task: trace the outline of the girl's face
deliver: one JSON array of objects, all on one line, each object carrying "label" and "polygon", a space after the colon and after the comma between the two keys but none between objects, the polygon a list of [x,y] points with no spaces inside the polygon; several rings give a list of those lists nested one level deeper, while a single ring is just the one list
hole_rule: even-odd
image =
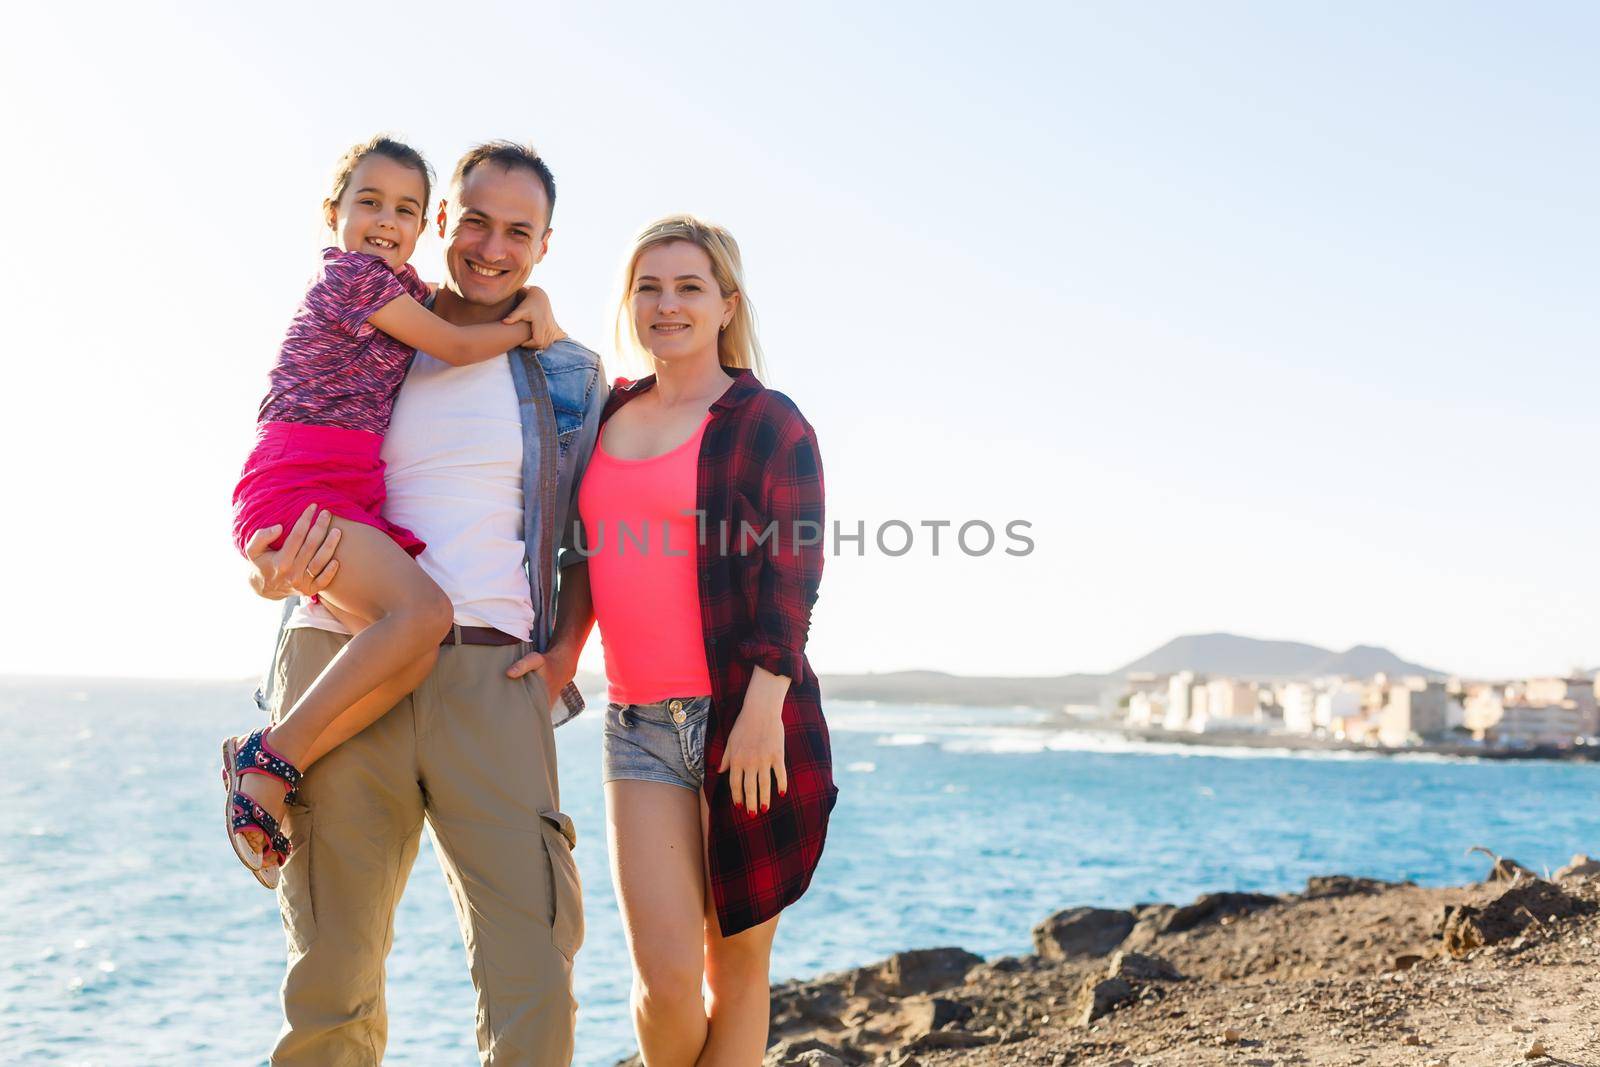
[{"label": "girl's face", "polygon": [[421,232],[425,192],[424,178],[415,169],[380,155],[372,154],[363,159],[352,173],[340,202],[326,205],[327,223],[343,250],[372,254],[381,257],[392,270],[397,270],[409,261]]},{"label": "girl's face", "polygon": [[688,241],[670,241],[648,247],[636,260],[630,290],[634,324],[641,342],[656,360],[671,361],[704,356],[708,350],[714,360],[721,327],[730,320],[737,302],[737,293],[723,298],[715,282],[710,257],[700,246]]}]

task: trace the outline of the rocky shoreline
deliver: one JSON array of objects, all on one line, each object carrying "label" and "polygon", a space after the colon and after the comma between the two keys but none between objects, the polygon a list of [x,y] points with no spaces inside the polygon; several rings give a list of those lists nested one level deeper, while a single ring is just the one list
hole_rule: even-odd
[{"label": "rocky shoreline", "polygon": [[1436,889],[1343,876],[1314,877],[1300,894],[1211,893],[1187,905],[1149,904],[1127,909],[1072,908],[1049,917],[1033,930],[1034,954],[986,961],[956,947],[904,952],[870,966],[774,987],[768,1067],[928,1067],[1005,1065],[1147,1067],[1406,1064],[1424,1067],[1600,1064],[1600,865],[1582,855],[1547,879],[1499,857],[1484,883]]}]

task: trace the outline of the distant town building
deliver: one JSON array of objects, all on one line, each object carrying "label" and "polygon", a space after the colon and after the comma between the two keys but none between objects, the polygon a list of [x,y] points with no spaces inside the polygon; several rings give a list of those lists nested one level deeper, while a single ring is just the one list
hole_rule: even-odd
[{"label": "distant town building", "polygon": [[1544,677],[1501,685],[1481,684],[1467,687],[1464,703],[1464,725],[1477,738],[1498,745],[1564,744],[1580,736],[1593,736],[1600,732],[1600,710],[1597,706],[1595,682],[1583,677]]},{"label": "distant town building", "polygon": [[1359,682],[1340,681],[1335,687],[1317,694],[1314,715],[1314,722],[1317,729],[1334,733],[1336,725],[1340,720],[1361,718],[1362,712],[1362,702],[1365,687]]},{"label": "distant town building", "polygon": [[1207,713],[1210,720],[1232,720],[1255,721],[1258,704],[1257,692],[1254,684],[1227,678],[1215,678],[1207,683]]},{"label": "distant town building", "polygon": [[1165,716],[1162,725],[1168,730],[1178,731],[1188,729],[1192,708],[1192,694],[1195,688],[1195,674],[1189,671],[1183,671],[1170,676]]},{"label": "distant town building", "polygon": [[1108,700],[1120,704],[1125,722],[1132,728],[1198,732],[1284,733],[1395,747],[1447,740],[1464,729],[1484,743],[1501,746],[1566,745],[1581,737],[1600,737],[1600,679],[1583,676],[1543,677],[1507,682],[1479,682],[1456,678],[1442,681],[1415,676],[1394,679],[1380,673],[1367,680],[1332,676],[1267,685],[1226,677],[1199,677],[1189,670],[1170,674],[1140,673],[1127,677],[1119,699],[1109,690]]},{"label": "distant town building", "polygon": [[1383,745],[1395,747],[1441,738],[1448,731],[1448,697],[1443,682],[1418,678],[1408,678],[1390,686],[1379,720],[1378,736]]},{"label": "distant town building", "polygon": [[1210,717],[1209,700],[1209,686],[1205,684],[1195,684],[1191,690],[1190,696],[1191,704],[1190,715],[1184,728],[1197,732],[1203,732],[1206,724]]},{"label": "distant town building", "polygon": [[1510,703],[1504,705],[1500,720],[1486,730],[1485,739],[1491,745],[1507,747],[1525,747],[1539,745],[1570,745],[1576,737],[1585,734],[1586,712],[1572,701],[1563,701],[1559,703],[1538,704]]},{"label": "distant town building", "polygon": [[1593,679],[1579,676],[1534,678],[1522,683],[1522,699],[1527,705],[1539,707],[1546,706],[1557,706],[1574,709],[1577,713],[1578,728],[1572,736],[1600,734],[1600,706],[1597,702],[1596,683]]},{"label": "distant town building", "polygon": [[1166,716],[1166,700],[1164,695],[1141,690],[1133,693],[1129,698],[1126,721],[1129,726],[1141,729],[1164,724]]},{"label": "distant town building", "polygon": [[1463,700],[1465,728],[1478,740],[1484,740],[1490,730],[1498,724],[1503,716],[1505,704],[1505,686],[1491,683],[1474,683],[1466,686]]},{"label": "distant town building", "polygon": [[1288,733],[1301,734],[1311,734],[1315,731],[1318,694],[1310,683],[1293,682],[1284,685],[1279,692],[1279,703],[1282,710],[1283,729]]}]

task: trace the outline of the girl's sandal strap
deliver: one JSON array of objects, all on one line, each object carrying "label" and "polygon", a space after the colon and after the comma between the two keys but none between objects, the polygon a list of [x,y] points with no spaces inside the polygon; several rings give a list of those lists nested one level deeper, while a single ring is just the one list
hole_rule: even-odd
[{"label": "girl's sandal strap", "polygon": [[231,819],[232,831],[237,834],[249,829],[258,829],[269,841],[262,851],[263,858],[276,854],[278,867],[285,863],[292,851],[291,843],[274,817],[246,794],[235,792],[232,799],[233,811]]},{"label": "girl's sandal strap", "polygon": [[238,748],[235,760],[235,773],[241,776],[248,773],[264,774],[280,780],[286,788],[285,801],[292,804],[298,797],[298,788],[303,776],[301,771],[270,747],[266,736],[272,728],[268,727],[250,733]]}]

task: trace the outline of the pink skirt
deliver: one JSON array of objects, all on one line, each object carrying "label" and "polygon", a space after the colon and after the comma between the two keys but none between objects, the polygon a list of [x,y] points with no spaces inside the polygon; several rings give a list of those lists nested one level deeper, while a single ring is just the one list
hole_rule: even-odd
[{"label": "pink skirt", "polygon": [[258,425],[257,439],[233,493],[233,538],[241,554],[250,535],[260,529],[281,524],[283,531],[270,547],[279,548],[291,527],[308,506],[314,504],[340,518],[365,524],[385,533],[413,558],[421,553],[426,545],[410,531],[387,521],[380,513],[386,496],[383,462],[379,456],[383,437],[372,432],[331,426],[272,421]]}]

